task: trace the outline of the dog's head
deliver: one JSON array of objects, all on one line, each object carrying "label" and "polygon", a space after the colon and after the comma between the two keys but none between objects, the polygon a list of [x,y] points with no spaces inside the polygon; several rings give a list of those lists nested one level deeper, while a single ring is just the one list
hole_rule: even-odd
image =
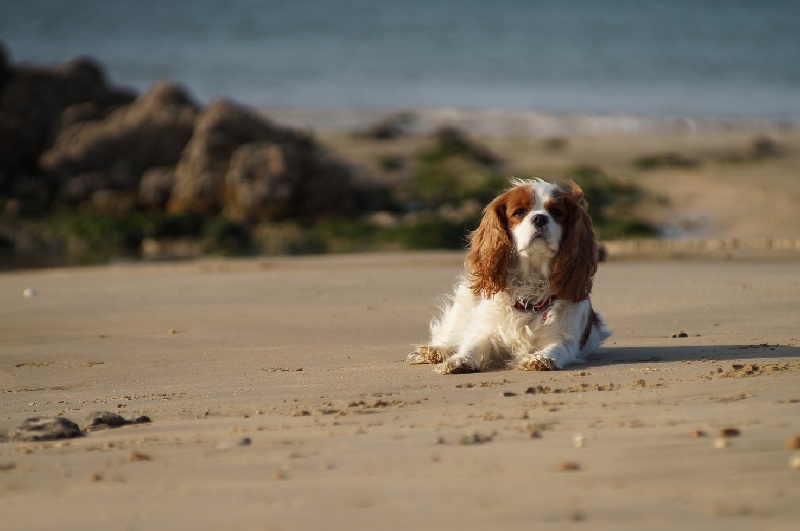
[{"label": "dog's head", "polygon": [[470,246],[466,262],[472,291],[489,298],[504,289],[513,255],[519,260],[528,260],[534,268],[547,270],[549,283],[557,298],[576,302],[588,298],[597,268],[598,254],[595,236],[582,190],[573,181],[567,181],[565,189],[539,179],[512,181],[512,187],[493,200],[484,210],[480,226],[470,235]]}]

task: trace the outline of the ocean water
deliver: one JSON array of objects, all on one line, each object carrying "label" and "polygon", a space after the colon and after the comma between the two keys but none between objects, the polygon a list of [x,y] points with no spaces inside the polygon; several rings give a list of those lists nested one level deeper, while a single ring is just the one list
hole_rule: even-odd
[{"label": "ocean water", "polygon": [[800,3],[795,0],[551,0],[308,0],[223,2],[214,0],[0,0],[0,37],[11,60],[53,65],[77,56],[93,56],[105,66],[112,83],[142,90],[163,77],[182,83],[202,103],[220,95],[259,108],[369,109],[419,107],[451,107],[567,112],[784,118],[800,118]]}]

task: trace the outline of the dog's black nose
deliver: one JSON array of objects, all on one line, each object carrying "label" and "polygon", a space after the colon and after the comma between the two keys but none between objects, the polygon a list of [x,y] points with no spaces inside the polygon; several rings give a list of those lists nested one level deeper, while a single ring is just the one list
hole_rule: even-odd
[{"label": "dog's black nose", "polygon": [[543,214],[537,214],[533,216],[532,221],[535,227],[540,228],[544,227],[547,223],[547,216]]}]

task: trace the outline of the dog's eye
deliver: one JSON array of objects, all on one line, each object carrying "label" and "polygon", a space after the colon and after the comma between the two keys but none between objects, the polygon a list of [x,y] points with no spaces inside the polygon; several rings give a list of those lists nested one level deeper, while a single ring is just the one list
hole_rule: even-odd
[{"label": "dog's eye", "polygon": [[554,219],[558,219],[562,217],[563,215],[563,211],[559,208],[552,208],[548,210],[548,212]]},{"label": "dog's eye", "polygon": [[522,217],[526,214],[526,210],[523,208],[518,208],[513,212],[512,217]]}]

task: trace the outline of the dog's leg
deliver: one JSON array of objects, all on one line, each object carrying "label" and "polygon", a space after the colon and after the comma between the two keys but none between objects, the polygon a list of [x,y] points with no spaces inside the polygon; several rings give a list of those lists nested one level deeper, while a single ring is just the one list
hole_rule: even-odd
[{"label": "dog's leg", "polygon": [[586,300],[579,303],[557,303],[550,311],[544,326],[538,329],[536,342],[531,352],[522,353],[511,362],[511,366],[521,370],[540,371],[561,369],[568,365],[584,362],[588,354],[594,351],[609,334],[600,316],[592,310],[590,302]]},{"label": "dog's leg", "polygon": [[551,345],[543,349],[534,353],[522,356],[513,361],[511,365],[516,369],[530,371],[548,371],[562,369],[564,364],[563,359],[568,356],[563,352],[567,348],[562,345]]},{"label": "dog's leg", "polygon": [[440,364],[455,355],[458,349],[458,345],[462,343],[465,332],[465,323],[469,321],[472,310],[478,299],[464,284],[457,287],[448,304],[444,307],[441,318],[432,320],[430,326],[431,335],[429,344],[420,346],[407,356],[407,363],[412,364]]},{"label": "dog's leg", "polygon": [[449,349],[445,347],[430,345],[423,345],[417,347],[416,351],[409,354],[407,358],[407,363],[412,365],[417,364],[438,364],[443,362],[444,360],[453,355],[454,349]]},{"label": "dog's leg", "polygon": [[458,374],[476,372],[488,368],[492,361],[494,349],[493,343],[490,335],[474,337],[460,348],[453,356],[444,360],[435,370],[441,374]]},{"label": "dog's leg", "polygon": [[479,365],[470,355],[455,355],[437,366],[435,370],[441,374],[462,374],[466,373],[479,372]]}]

